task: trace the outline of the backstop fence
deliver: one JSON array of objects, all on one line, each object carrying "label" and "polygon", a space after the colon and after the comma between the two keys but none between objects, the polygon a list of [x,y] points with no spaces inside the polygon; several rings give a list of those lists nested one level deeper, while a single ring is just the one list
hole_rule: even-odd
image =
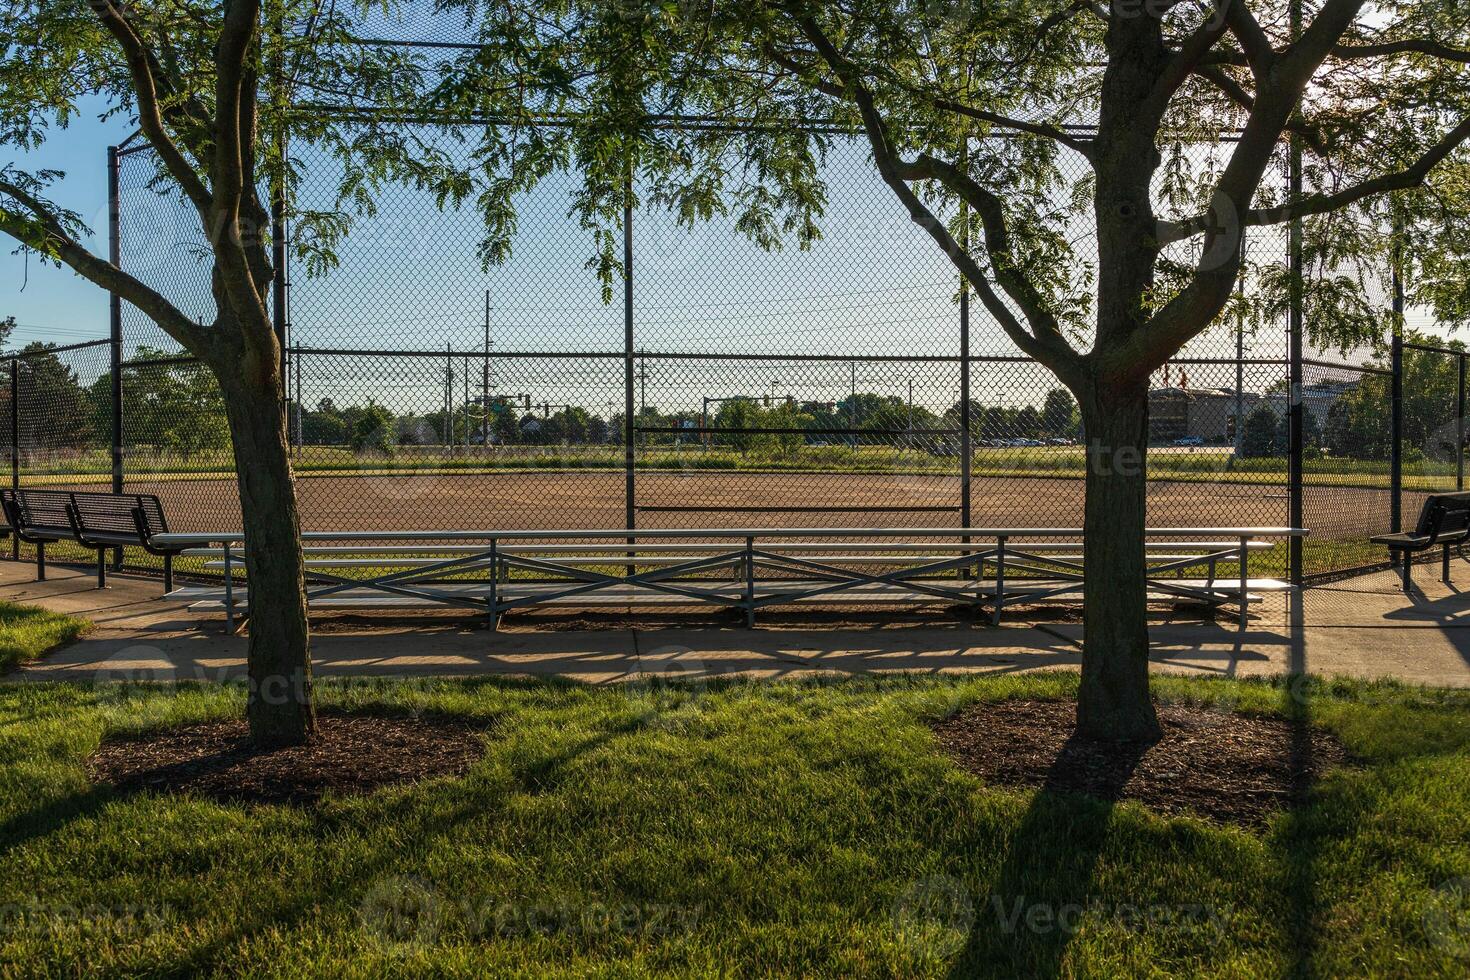
[{"label": "backstop fence", "polygon": [[[479,217],[405,188],[392,193],[347,236],[331,264],[287,270],[275,317],[286,349],[287,420],[304,528],[317,531],[494,528],[1079,526],[1082,514],[1084,451],[1075,401],[1046,369],[1022,356],[965,293],[947,258],[924,237],[881,184],[859,142],[836,139],[825,163],[831,220],[812,250],[762,250],[720,219],[689,230],[663,209],[630,206],[621,220],[620,267],[604,282],[587,270],[586,232],[568,212],[569,178],[550,177],[523,199],[514,255],[488,269],[478,259]],[[1312,580],[1382,563],[1367,537],[1411,520],[1423,492],[1464,486],[1465,353],[1399,341],[1401,301],[1382,291],[1383,344],[1330,356],[1290,342],[1291,322],[1221,322],[1156,374],[1150,395],[1149,520],[1153,526],[1289,525],[1295,513],[1312,532],[1297,574]],[[115,302],[109,340],[11,355],[0,414],[11,485],[115,489],[158,494],[176,530],[225,530],[241,524],[223,405],[211,375],[138,311]],[[142,147],[110,152],[113,257],[203,323],[214,315],[203,248],[185,206],[155,186],[152,156]],[[335,164],[299,146],[294,216],[277,230],[295,242],[332,203]],[[1257,263],[1286,262],[1286,237],[1260,233],[1245,243]],[[450,126],[418,134],[453,146]]]}]

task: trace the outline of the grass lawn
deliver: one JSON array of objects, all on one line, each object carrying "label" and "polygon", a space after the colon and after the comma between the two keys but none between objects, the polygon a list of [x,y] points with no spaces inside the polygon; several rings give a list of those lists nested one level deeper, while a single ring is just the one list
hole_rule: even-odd
[{"label": "grass lawn", "polygon": [[58,646],[76,639],[88,626],[83,620],[58,614],[33,606],[17,604],[0,600],[0,674],[10,670],[19,664],[36,658]]},{"label": "grass lawn", "polygon": [[226,805],[169,796],[123,797],[89,785],[81,763],[106,732],[227,718],[240,710],[238,690],[9,686],[0,693],[0,974],[526,975],[856,975],[884,976],[1217,975],[1464,975],[1470,957],[1470,919],[1451,883],[1470,875],[1470,694],[1360,684],[1298,685],[1296,697],[1267,684],[1161,679],[1159,697],[1308,719],[1333,731],[1362,763],[1329,772],[1305,806],[1256,831],[1081,798],[988,788],[939,753],[926,724],[980,699],[1070,697],[1076,677],[1057,674],[977,680],[931,678],[621,690],[514,681],[322,683],[322,704],[370,712],[424,711],[474,717],[487,727],[487,756],[463,779],[422,783],[303,809]]}]

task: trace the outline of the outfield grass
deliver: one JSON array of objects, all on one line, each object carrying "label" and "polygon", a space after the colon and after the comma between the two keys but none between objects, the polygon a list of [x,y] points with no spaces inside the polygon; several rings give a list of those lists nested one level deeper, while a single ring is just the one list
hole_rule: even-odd
[{"label": "outfield grass", "polygon": [[1447,883],[1470,874],[1470,694],[1359,684],[1277,686],[1161,679],[1159,696],[1303,718],[1333,730],[1363,764],[1330,772],[1303,808],[1256,832],[1076,798],[986,788],[937,752],[925,722],[983,698],[1072,696],[1076,677],[1060,674],[982,680],[904,679],[622,690],[512,681],[322,683],[321,702],[354,710],[443,712],[479,719],[487,728],[487,756],[467,777],[326,802],[317,810],[249,808],[158,795],[124,799],[89,785],[80,764],[105,733],[227,717],[239,712],[239,692],[215,688],[172,691],[40,685],[0,689],[0,974],[599,975],[1103,976],[1128,974],[1246,976],[1375,974],[1463,976],[1470,937]]},{"label": "outfield grass", "polygon": [[17,604],[0,600],[0,674],[9,671],[19,664],[34,659],[59,646],[76,639],[89,625],[83,620],[58,614],[33,606]]}]

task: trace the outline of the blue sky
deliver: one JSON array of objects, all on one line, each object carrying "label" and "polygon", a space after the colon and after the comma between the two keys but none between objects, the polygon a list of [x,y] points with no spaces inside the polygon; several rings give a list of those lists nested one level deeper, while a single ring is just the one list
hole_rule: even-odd
[{"label": "blue sky", "polygon": [[[763,253],[721,221],[688,232],[663,213],[640,211],[635,218],[635,301],[638,347],[653,351],[696,350],[729,353],[875,355],[954,354],[959,346],[953,270],[878,180],[860,146],[833,151],[826,237],[812,252]],[[570,179],[553,177],[520,202],[521,222],[512,260],[486,273],[475,256],[480,220],[472,213],[444,214],[425,196],[396,190],[383,197],[380,216],[359,226],[343,246],[340,269],[313,280],[299,267],[293,274],[294,342],[308,347],[479,351],[483,346],[486,291],[490,293],[492,340],[496,351],[619,352],[623,342],[620,292],[605,306],[595,277],[584,266],[591,253],[591,236],[569,216]],[[15,315],[21,326],[14,341],[47,340],[63,344],[107,336],[107,300],[102,291],[69,273],[5,251],[0,257],[0,316]],[[758,368],[722,362],[650,361],[650,401],[666,409],[697,407],[701,396],[776,392],[821,401],[841,399],[852,380],[846,367],[785,361]],[[98,121],[96,104],[37,152],[14,161],[25,169],[57,168],[68,174],[52,195],[58,203],[83,215],[96,232],[90,247],[105,251],[107,147],[131,135],[127,120]],[[305,363],[303,400],[359,401],[372,393],[398,411],[432,409],[441,397],[445,370],[455,360],[362,358]],[[176,297],[203,295],[193,222],[168,220],[169,209],[148,190],[124,191],[125,226],[152,247],[133,253],[129,267]],[[493,382],[501,392],[532,394],[533,399],[600,405],[621,396],[621,362],[589,362],[571,370],[564,361],[496,359]],[[917,402],[941,409],[952,402],[954,379],[938,367],[895,369],[869,364],[857,386],[905,397],[913,383]],[[995,379],[988,399],[1003,402],[1037,401],[1050,382],[1041,378]],[[977,311],[972,321],[974,353],[1014,354],[1009,341]],[[330,206],[331,167],[322,165],[304,191],[303,206]],[[173,346],[140,324],[129,333],[134,342]],[[145,161],[139,155],[125,172],[137,188]],[[1211,354],[1225,354],[1230,339],[1218,337],[1204,344]],[[1271,357],[1274,338],[1261,338],[1258,354]],[[465,362],[454,368],[462,385]]]},{"label": "blue sky", "polygon": [[[15,341],[47,340],[62,344],[107,336],[107,298],[104,292],[67,271],[44,265],[35,259],[12,255],[13,245],[8,239],[0,253],[0,317],[14,315],[21,325],[15,336]],[[92,101],[68,129],[55,131],[51,139],[35,153],[17,156],[11,148],[0,149],[0,161],[12,160],[28,170],[47,168],[66,171],[66,179],[53,190],[53,199],[82,215],[100,236],[87,244],[100,254],[106,254],[106,147],[126,139],[133,129],[125,119],[115,118],[103,124],[96,119],[102,104]]]}]

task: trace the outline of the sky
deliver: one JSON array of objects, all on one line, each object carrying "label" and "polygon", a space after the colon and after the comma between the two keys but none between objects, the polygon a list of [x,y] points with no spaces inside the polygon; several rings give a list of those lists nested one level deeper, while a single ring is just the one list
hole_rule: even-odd
[{"label": "sky", "polygon": [[[19,345],[36,339],[64,344],[108,336],[108,304],[105,292],[69,272],[12,253],[14,244],[6,238],[0,252],[0,319],[13,314],[20,324],[11,342]],[[133,130],[126,119],[115,118],[103,124],[97,118],[104,104],[91,99],[69,129],[56,131],[48,142],[31,154],[17,154],[13,148],[0,146],[0,163],[11,162],[26,170],[53,169],[65,171],[65,179],[53,189],[53,200],[83,216],[96,235],[86,243],[97,254],[106,253],[106,148],[127,138]]]},{"label": "sky", "polygon": [[[373,397],[397,412],[433,410],[443,400],[447,377],[458,390],[482,382],[481,363],[454,357],[385,358],[371,352],[412,350],[475,353],[484,351],[488,298],[493,390],[543,401],[611,407],[621,400],[623,324],[620,287],[608,305],[587,265],[592,238],[568,213],[573,187],[568,177],[550,178],[520,202],[521,222],[510,262],[486,272],[476,258],[480,221],[474,213],[444,213],[425,196],[396,190],[380,198],[381,213],[349,234],[337,269],[315,279],[298,267],[292,272],[292,341],[300,347],[362,350],[352,357],[303,356],[300,398],[309,406],[328,396],[341,405]],[[811,251],[762,252],[720,220],[688,231],[659,211],[639,211],[634,220],[636,347],[656,354],[684,350],[731,353],[898,356],[955,354],[959,335],[953,269],[877,178],[861,146],[837,146],[829,160],[829,199],[824,239]],[[670,411],[697,408],[705,396],[788,393],[799,400],[836,401],[855,386],[901,397],[942,410],[952,403],[957,380],[952,365],[865,363],[862,368],[788,360],[762,364],[649,357],[639,365],[649,402]],[[126,267],[184,303],[187,312],[208,316],[196,225],[186,213],[143,187],[148,162],[142,154],[126,158],[122,176]],[[107,297],[74,274],[6,251],[0,255],[0,317],[14,314],[20,325],[12,344],[41,340],[64,344],[107,337]],[[132,134],[126,119],[97,120],[101,104],[93,104],[37,152],[9,159],[24,168],[65,170],[52,199],[83,216],[95,232],[88,245],[100,253],[106,249],[106,148]],[[1052,381],[1009,366],[1004,373],[977,373],[977,399],[1010,404],[1038,403]],[[976,308],[972,321],[973,353],[1014,354],[1016,349]],[[301,204],[330,208],[334,168],[317,161]],[[124,323],[129,344],[173,348],[173,343],[133,312]],[[585,361],[503,356],[509,351],[610,355]],[[1215,336],[1199,353],[1229,354],[1234,338]],[[1200,370],[1191,375],[1197,386],[1222,385],[1232,380]],[[1270,357],[1279,338],[1262,337],[1255,353]],[[1426,317],[1414,314],[1415,326],[1431,327]]]}]

